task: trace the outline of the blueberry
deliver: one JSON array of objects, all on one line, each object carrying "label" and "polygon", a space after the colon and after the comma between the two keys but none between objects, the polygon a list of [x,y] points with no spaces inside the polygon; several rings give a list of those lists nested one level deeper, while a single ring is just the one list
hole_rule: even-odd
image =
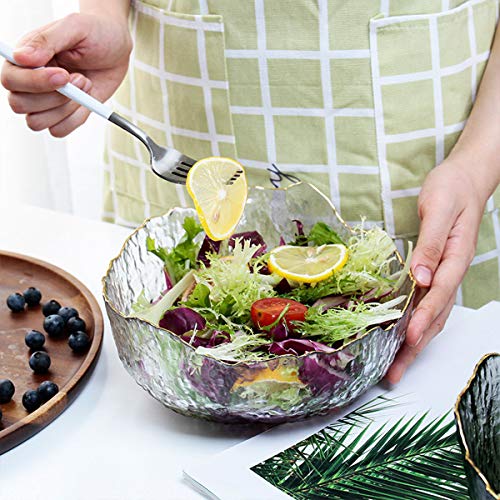
[{"label": "blueberry", "polygon": [[58,385],[51,381],[45,381],[40,384],[37,390],[42,404],[46,402],[58,393],[59,390]]},{"label": "blueberry", "polygon": [[60,316],[56,314],[54,314],[46,317],[43,325],[45,330],[49,336],[54,337],[60,336],[64,332],[65,323],[64,319]]},{"label": "blueberry", "polygon": [[42,310],[43,313],[45,317],[52,315],[57,314],[59,310],[61,307],[60,303],[53,299],[43,305]]},{"label": "blueberry", "polygon": [[15,390],[15,387],[11,380],[7,379],[2,379],[4,380],[0,380],[0,404],[4,404],[9,402],[14,394]]},{"label": "blueberry", "polygon": [[69,333],[84,332],[85,332],[86,328],[86,326],[85,322],[82,318],[78,317],[71,317],[67,322],[66,326]]},{"label": "blueberry", "polygon": [[51,362],[50,356],[45,352],[41,351],[37,351],[31,355],[29,361],[29,365],[34,372],[39,374],[47,372],[50,366]]},{"label": "blueberry", "polygon": [[64,307],[60,308],[57,314],[62,317],[65,323],[66,324],[70,318],[74,317],[78,317],[78,311],[75,309],[71,307]]},{"label": "blueberry", "polygon": [[9,295],[7,299],[7,305],[11,311],[16,312],[20,312],[24,310],[25,304],[25,299],[23,295],[19,293],[16,293]]},{"label": "blueberry", "polygon": [[40,303],[42,296],[41,292],[36,288],[34,287],[30,287],[22,293],[28,306],[31,307],[37,306]]},{"label": "blueberry", "polygon": [[69,337],[68,342],[69,347],[74,351],[78,353],[86,351],[90,347],[91,341],[89,336],[84,332],[80,332],[72,333]]},{"label": "blueberry", "polygon": [[45,336],[40,332],[36,330],[30,330],[25,337],[25,342],[28,347],[33,350],[40,350],[43,346],[45,342]]},{"label": "blueberry", "polygon": [[22,399],[22,403],[28,412],[31,412],[39,408],[41,404],[40,396],[37,390],[27,390],[23,395]]}]

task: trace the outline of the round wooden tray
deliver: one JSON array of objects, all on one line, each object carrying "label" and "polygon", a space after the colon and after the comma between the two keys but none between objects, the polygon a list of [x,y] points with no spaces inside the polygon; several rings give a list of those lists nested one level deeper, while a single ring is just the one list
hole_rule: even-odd
[{"label": "round wooden tray", "polygon": [[[79,394],[96,364],[102,343],[103,329],[103,318],[96,300],[87,288],[70,274],[48,263],[26,256],[0,251],[0,379],[8,378],[12,380],[16,389],[13,399],[9,403],[0,405],[4,416],[0,423],[0,454],[4,453],[37,433],[64,411]],[[12,313],[6,305],[6,299],[9,294],[16,292],[22,292],[30,286],[36,286],[42,293],[42,303],[54,298],[64,306],[76,307],[87,326],[87,333],[93,338],[90,350],[83,354],[75,354],[69,347],[65,336],[59,339],[54,339],[46,335],[45,350],[49,353],[52,362],[49,371],[42,375],[33,373],[28,364],[30,351],[24,342],[25,333],[32,328],[44,333],[41,306],[26,308],[26,312]],[[59,393],[36,411],[28,413],[22,405],[22,396],[27,389],[36,389],[43,380],[51,380],[59,386]]]}]

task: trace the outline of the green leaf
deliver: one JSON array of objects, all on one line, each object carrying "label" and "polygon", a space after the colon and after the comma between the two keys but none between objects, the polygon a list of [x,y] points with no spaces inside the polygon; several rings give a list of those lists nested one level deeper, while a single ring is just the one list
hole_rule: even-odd
[{"label": "green leaf", "polygon": [[211,308],[210,297],[210,291],[209,287],[202,283],[198,283],[188,298],[185,303],[186,307],[197,308]]},{"label": "green leaf", "polygon": [[147,250],[163,260],[167,260],[168,253],[165,249],[160,247],[156,248],[156,243],[154,239],[148,236],[146,242]]},{"label": "green leaf", "polygon": [[165,312],[173,306],[175,302],[184,292],[187,289],[191,286],[194,280],[193,271],[190,271],[171,289],[155,304],[146,309],[135,311],[129,316],[139,318],[147,321],[154,325],[158,325]]},{"label": "green leaf", "polygon": [[203,231],[202,225],[198,224],[198,223],[194,217],[186,217],[183,224],[183,227],[186,232],[186,237],[188,241],[190,240],[192,241],[197,235]]},{"label": "green leaf", "polygon": [[135,301],[131,306],[131,311],[135,313],[139,313],[137,312],[143,311],[151,307],[151,303],[150,302],[146,297],[145,290],[143,289]]},{"label": "green leaf", "polygon": [[218,304],[217,309],[219,313],[225,316],[231,316],[233,312],[233,309],[236,303],[234,298],[228,295],[226,296],[225,296],[223,300]]},{"label": "green leaf", "polygon": [[204,230],[193,217],[186,217],[183,223],[185,233],[178,244],[171,250],[156,246],[156,241],[152,238],[148,237],[146,241],[147,250],[151,252],[164,261],[165,269],[171,280],[174,284],[182,278],[189,270],[197,267],[197,257],[200,245],[194,242],[194,238]]},{"label": "green leaf", "polygon": [[334,230],[330,226],[323,222],[317,222],[311,229],[307,239],[314,245],[318,246],[326,244],[341,244],[345,246],[347,245]]},{"label": "green leaf", "polygon": [[456,437],[454,422],[449,413],[430,421],[426,414],[400,418],[397,422],[387,421],[374,432],[371,416],[392,403],[385,398],[381,401],[373,400],[357,410],[289,449],[253,467],[253,471],[295,499],[325,498],[332,499],[349,499],[368,498],[376,500],[432,500],[439,499],[468,500],[468,495],[462,455]]}]

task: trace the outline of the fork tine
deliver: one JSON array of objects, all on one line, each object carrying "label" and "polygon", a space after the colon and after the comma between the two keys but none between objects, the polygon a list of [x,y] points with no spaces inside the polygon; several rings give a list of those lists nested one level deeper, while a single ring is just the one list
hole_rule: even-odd
[{"label": "fork tine", "polygon": [[238,169],[233,176],[225,183],[228,185],[232,185],[240,176],[243,172],[241,169]]},{"label": "fork tine", "polygon": [[190,169],[190,167],[184,168],[186,167],[182,167],[178,165],[176,166],[176,170],[184,173],[188,173]]},{"label": "fork tine", "polygon": [[174,170],[170,173],[173,175],[180,178],[185,179],[187,178],[187,175],[184,173],[176,171],[178,170]]}]

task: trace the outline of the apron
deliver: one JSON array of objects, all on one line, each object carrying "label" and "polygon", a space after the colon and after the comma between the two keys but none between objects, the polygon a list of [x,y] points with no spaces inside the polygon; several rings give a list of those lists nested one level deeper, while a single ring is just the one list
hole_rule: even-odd
[{"label": "apron", "polygon": [[[418,234],[417,197],[426,174],[447,156],[463,129],[487,62],[498,18],[498,0],[153,0],[132,2],[131,28],[135,43],[128,75],[115,96],[114,109],[145,130],[159,143],[171,146],[194,158],[225,156],[238,159],[247,169],[250,184],[270,185],[268,168],[275,163],[280,170],[312,183],[329,195],[347,223],[359,223],[361,215],[371,224],[381,225],[396,240],[400,250],[408,239],[415,242]],[[162,181],[150,171],[148,154],[141,144],[112,125],[107,131],[104,219],[131,227],[172,207],[191,205],[184,187]],[[498,214],[499,190],[487,203],[480,230],[476,255],[458,293],[457,302],[475,308],[500,297],[500,226]]]}]

